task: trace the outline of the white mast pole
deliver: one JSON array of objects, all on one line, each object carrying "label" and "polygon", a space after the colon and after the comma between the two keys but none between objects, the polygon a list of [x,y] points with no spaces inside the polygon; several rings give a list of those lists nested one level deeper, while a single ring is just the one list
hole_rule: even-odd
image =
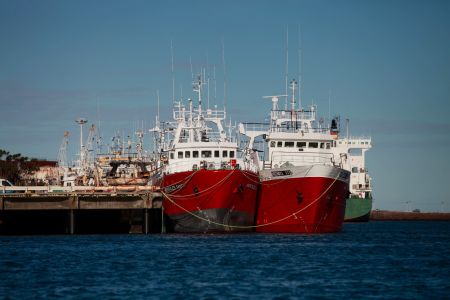
[{"label": "white mast pole", "polygon": [[226,78],[227,80],[226,73],[225,57],[224,40],[222,37],[222,61],[223,65],[224,79],[224,92],[223,90],[224,96],[223,102],[224,108],[225,111],[226,109]]},{"label": "white mast pole", "polygon": [[330,123],[331,121],[331,90],[329,90],[328,105],[328,110],[329,108],[328,115],[328,119]]},{"label": "white mast pole", "polygon": [[157,100],[157,111],[156,124],[157,122],[156,126],[159,126],[159,122],[160,110],[160,103],[159,90],[156,90]]},{"label": "white mast pole", "polygon": [[86,119],[80,118],[75,121],[80,125],[80,166],[83,170],[85,166],[85,154],[83,142],[83,125],[87,123],[88,122]]},{"label": "white mast pole", "polygon": [[174,59],[173,46],[173,42],[171,39],[171,64],[172,82],[172,88],[173,104],[174,106],[175,100],[175,85],[174,68]]},{"label": "white mast pole", "polygon": [[301,28],[299,23],[298,28],[299,39],[298,41],[299,45],[298,56],[299,54],[298,61],[298,81],[299,79],[298,86],[298,93],[299,105],[299,109],[303,108],[302,107],[301,101],[302,102],[301,94],[302,90],[302,41]]},{"label": "white mast pole", "polygon": [[202,113],[202,97],[201,92],[202,86],[201,88],[202,84],[202,80],[201,76],[199,76],[198,87],[198,96],[199,106],[198,111],[199,109],[199,114],[198,118],[200,119],[200,117]]},{"label": "white mast pole", "polygon": [[205,70],[205,77],[204,77],[207,81],[207,109],[211,108],[210,107],[210,77],[209,60],[209,53],[207,50],[206,57],[206,67],[207,73]]},{"label": "white mast pole", "polygon": [[[287,24],[286,35],[286,64],[285,83],[285,94],[288,95],[288,78],[289,54],[289,27]],[[287,110],[287,103],[288,101],[286,97],[285,106],[285,110]]]},{"label": "white mast pole", "polygon": [[191,77],[192,83],[194,80],[193,67],[192,62],[192,58],[190,55],[190,63]]},{"label": "white mast pole", "polygon": [[214,85],[214,103],[216,106],[217,102],[217,90],[216,73],[216,67],[214,63],[213,69],[213,73],[214,79],[213,77]]},{"label": "white mast pole", "polygon": [[296,84],[295,80],[292,80],[290,84],[291,84],[292,93],[291,102],[291,108],[293,112],[295,109],[295,92]]}]

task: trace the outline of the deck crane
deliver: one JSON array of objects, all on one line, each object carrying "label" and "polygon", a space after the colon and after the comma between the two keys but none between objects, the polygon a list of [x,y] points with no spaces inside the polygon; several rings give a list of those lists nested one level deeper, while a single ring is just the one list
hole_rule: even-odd
[{"label": "deck crane", "polygon": [[67,154],[67,147],[68,143],[69,133],[68,131],[64,131],[64,136],[59,149],[58,156],[58,179],[59,181],[63,177],[65,172],[68,167]]},{"label": "deck crane", "polygon": [[70,135],[68,131],[64,131],[64,136],[59,149],[58,156],[58,166],[61,168],[68,167],[67,156],[67,148],[69,135]]},{"label": "deck crane", "polygon": [[[86,143],[86,147],[84,148],[85,154],[84,156],[85,160],[82,165],[85,172],[84,171],[85,176],[84,181],[86,181],[86,176],[92,178],[91,176],[93,175],[94,182],[96,186],[100,186],[100,181],[98,167],[95,157],[96,153],[93,148],[94,147],[95,135],[96,128],[95,124],[92,124],[89,131]],[[83,183],[86,184],[86,182]]]},{"label": "deck crane", "polygon": [[94,161],[95,160],[94,155],[94,151],[93,147],[95,138],[95,133],[96,127],[93,123],[89,130],[88,136],[85,149],[86,153],[85,158],[86,158],[85,167],[89,167]]}]

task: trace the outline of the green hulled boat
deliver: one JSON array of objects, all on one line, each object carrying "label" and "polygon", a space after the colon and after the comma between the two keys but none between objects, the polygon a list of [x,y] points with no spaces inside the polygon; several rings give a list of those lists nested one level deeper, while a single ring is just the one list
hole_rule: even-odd
[{"label": "green hulled boat", "polygon": [[365,156],[367,151],[371,149],[372,145],[371,137],[349,137],[347,132],[347,137],[343,138],[339,137],[336,142],[336,149],[340,156],[344,158],[343,168],[351,172],[349,187],[350,194],[348,199],[346,199],[346,207],[344,221],[349,222],[369,222],[373,199],[372,196],[372,181],[365,164]]},{"label": "green hulled boat", "polygon": [[368,222],[370,218],[370,213],[372,209],[372,198],[370,195],[366,198],[353,197],[346,199],[346,207],[344,221],[349,222]]}]

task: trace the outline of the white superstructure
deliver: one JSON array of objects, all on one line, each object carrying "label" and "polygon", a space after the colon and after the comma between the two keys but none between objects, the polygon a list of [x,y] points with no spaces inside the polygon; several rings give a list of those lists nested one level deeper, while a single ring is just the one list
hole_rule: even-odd
[{"label": "white superstructure", "polygon": [[350,192],[352,197],[363,198],[371,197],[372,187],[372,180],[366,167],[365,160],[366,152],[372,148],[372,141],[370,137],[346,137],[344,138],[339,138],[336,142],[336,147],[335,149],[338,154],[344,158],[343,163],[343,168],[351,172],[350,183]]},{"label": "white superstructure", "polygon": [[342,168],[343,162],[343,158],[335,151],[338,128],[335,119],[330,127],[325,124],[322,119],[317,120],[317,111],[316,106],[312,105],[306,110],[302,108],[296,108],[295,94],[295,90],[297,83],[293,80],[290,85],[292,90],[291,109],[280,109],[278,105],[279,97],[284,97],[287,95],[270,96],[272,103],[272,108],[270,114],[270,122],[265,130],[256,130],[254,123],[250,126],[241,122],[239,129],[240,133],[250,137],[248,148],[252,149],[255,138],[261,135],[266,142],[268,146],[264,161],[260,166],[263,169],[270,169],[291,166],[304,166],[317,164],[338,166]]},{"label": "white superstructure", "polygon": [[226,119],[226,109],[221,110],[216,108],[203,110],[202,103],[202,85],[205,85],[199,75],[198,81],[194,83],[194,91],[198,96],[198,105],[194,106],[193,101],[189,98],[187,106],[180,102],[176,102],[173,112],[173,121],[168,123],[160,123],[152,130],[157,136],[157,146],[161,153],[162,171],[167,174],[172,173],[195,170],[200,168],[215,169],[229,169],[237,167],[249,170],[256,169],[250,162],[244,160],[239,150],[236,138],[231,135],[231,126],[226,127],[222,124]]}]

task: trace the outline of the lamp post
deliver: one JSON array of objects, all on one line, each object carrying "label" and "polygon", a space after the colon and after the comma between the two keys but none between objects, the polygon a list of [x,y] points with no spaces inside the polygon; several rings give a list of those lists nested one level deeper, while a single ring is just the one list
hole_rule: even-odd
[{"label": "lamp post", "polygon": [[74,121],[80,125],[80,165],[81,169],[84,169],[85,158],[85,154],[83,142],[83,125],[87,123],[88,122],[86,119],[80,118]]}]

